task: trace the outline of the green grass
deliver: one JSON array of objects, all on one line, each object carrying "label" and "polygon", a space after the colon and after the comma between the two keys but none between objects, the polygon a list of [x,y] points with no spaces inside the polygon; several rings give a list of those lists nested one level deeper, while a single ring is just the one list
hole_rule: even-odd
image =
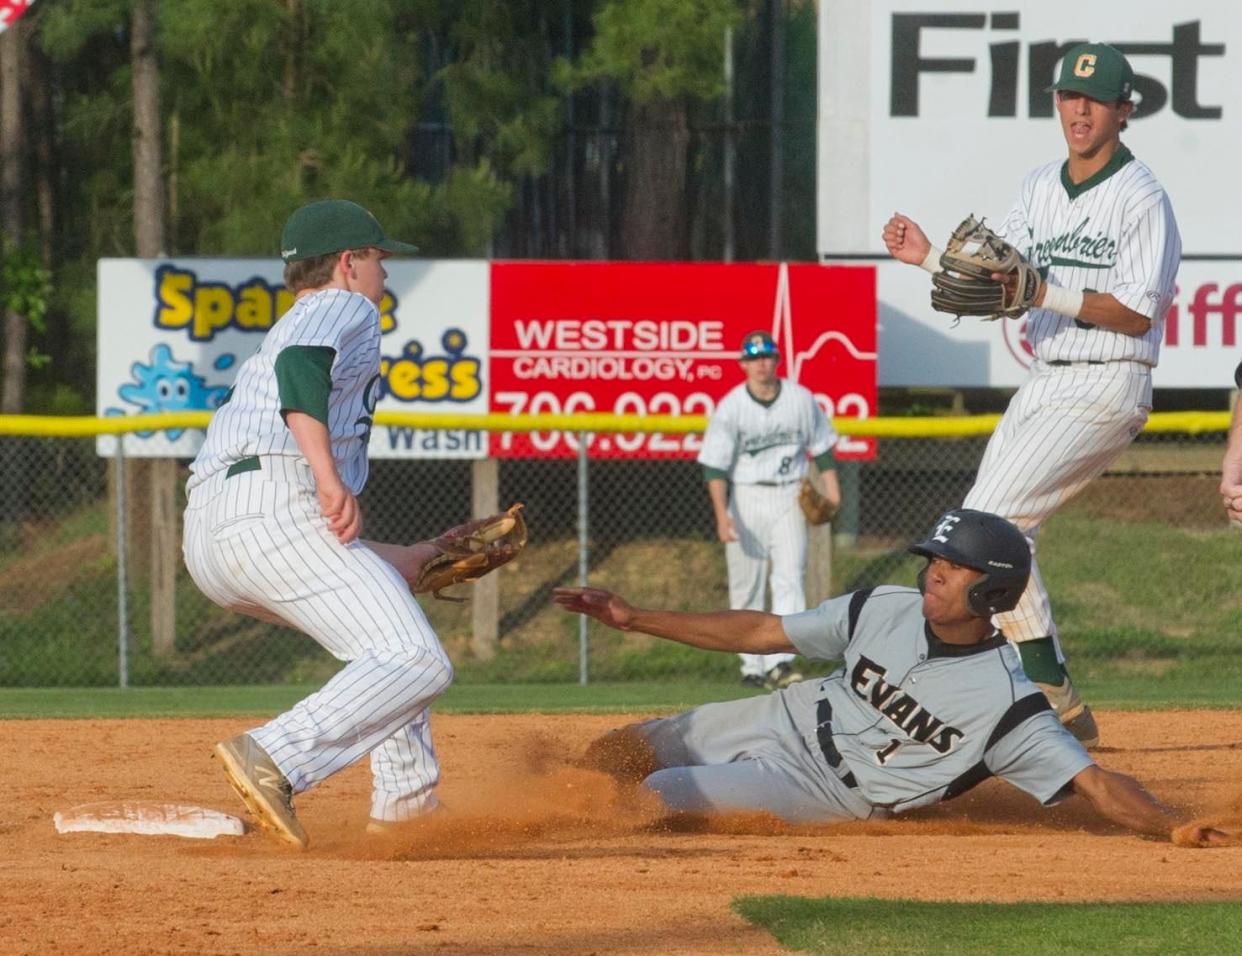
[{"label": "green grass", "polygon": [[[1076,682],[1093,704],[1106,707],[1236,706],[1242,703],[1242,653],[1242,535],[1218,526],[1172,526],[1151,520],[1123,520],[1076,505],[1049,521],[1040,538],[1040,561]],[[177,646],[174,654],[156,654],[149,636],[149,592],[136,574],[129,593],[129,683],[143,687],[221,687],[236,683],[274,685],[258,696],[280,694],[280,685],[321,685],[341,666],[310,639],[227,613],[206,600],[184,574],[177,580]],[[71,566],[66,575],[45,568],[42,580],[0,590],[0,688],[113,687],[117,682],[115,562],[103,553],[97,559]],[[454,660],[458,679],[446,706],[468,697],[470,709],[521,709],[533,693],[520,685],[566,684],[565,694],[538,690],[539,706],[562,710],[593,705],[594,693],[574,704],[579,669],[578,619],[552,607],[537,577],[564,564],[553,557],[528,564],[531,580],[502,592],[504,631],[496,657],[486,663],[469,655],[469,606],[427,601],[434,625]],[[602,553],[591,580],[647,605],[702,610],[726,604],[722,550],[716,542],[686,537],[648,537]],[[592,623],[589,632],[592,685],[632,683],[633,708],[657,700],[670,707],[699,700],[699,696],[661,697],[669,686],[717,686],[720,697],[735,691],[736,661],[731,654],[713,654],[634,634],[623,635]],[[837,593],[882,583],[913,583],[919,561],[899,547],[876,546],[874,541],[833,554],[833,590]],[[98,531],[99,515],[85,510],[68,518],[54,536],[58,541]],[[626,709],[626,701],[618,699],[604,706]],[[191,690],[191,700],[204,699],[201,691]]]},{"label": "green grass", "polygon": [[[317,689],[319,685],[267,685],[222,687],[40,688],[0,688],[0,719],[64,718],[205,717],[276,714]],[[575,684],[456,684],[432,707],[436,713],[596,713],[673,712],[708,702],[748,694],[735,683],[593,683],[586,686]]]},{"label": "green grass", "polygon": [[1217,903],[999,904],[784,897],[745,897],[735,902],[734,909],[747,920],[770,931],[787,949],[816,954],[918,954],[922,956],[1016,953],[1032,956],[1087,953],[1138,956],[1145,954],[1236,954],[1242,934],[1242,903]]},{"label": "green grass", "polygon": [[[0,688],[0,719],[61,718],[202,717],[276,714],[321,686],[310,684],[178,687]],[[623,713],[676,712],[704,703],[750,695],[731,676],[725,680],[592,682],[584,686],[577,683],[455,683],[433,708],[436,713]],[[1237,687],[1242,683],[1242,668],[1234,661],[1223,662],[1203,673],[1194,668],[1166,673],[1157,680],[1131,675],[1090,674],[1079,683],[1084,696],[1094,707],[1105,709],[1229,708],[1239,706]]]}]

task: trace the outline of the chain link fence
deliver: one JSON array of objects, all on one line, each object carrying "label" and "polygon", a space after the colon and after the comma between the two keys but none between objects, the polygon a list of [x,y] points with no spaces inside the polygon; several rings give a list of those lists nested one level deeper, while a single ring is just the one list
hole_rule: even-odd
[{"label": "chain link fence", "polygon": [[[100,458],[93,438],[1,437],[0,450],[0,687],[311,683],[326,680],[340,665],[308,637],[221,610],[202,597],[181,564],[179,547],[187,464]],[[576,681],[584,677],[579,617],[560,613],[549,601],[554,586],[577,583],[580,575],[580,488],[586,488],[586,565],[591,583],[616,590],[637,603],[692,611],[728,607],[724,559],[698,466],[692,461],[594,461],[543,459],[498,462],[499,503],[525,502],[531,541],[522,557],[500,570],[495,654],[479,655],[473,641],[471,604],[422,598],[423,606],[454,661],[459,681]],[[918,562],[904,553],[905,544],[924,533],[939,512],[959,503],[971,483],[986,437],[953,439],[880,439],[876,461],[840,464],[844,506],[833,527],[815,530],[818,575],[807,590],[812,601],[881,582],[912,583]],[[1133,546],[1091,530],[1147,521],[1224,535],[1216,494],[1223,435],[1144,434],[1111,472],[1091,485],[1064,514],[1082,525],[1100,567],[1120,566],[1134,556],[1105,552]],[[467,461],[378,460],[362,500],[367,538],[408,543],[470,518],[473,465]],[[586,632],[585,674],[593,681],[732,678],[736,666],[730,655],[710,654],[639,635],[620,634],[592,625]],[[170,502],[173,528],[160,528],[155,502]],[[125,473],[123,520],[118,517],[118,475]],[[1057,559],[1054,548],[1041,561]]]}]

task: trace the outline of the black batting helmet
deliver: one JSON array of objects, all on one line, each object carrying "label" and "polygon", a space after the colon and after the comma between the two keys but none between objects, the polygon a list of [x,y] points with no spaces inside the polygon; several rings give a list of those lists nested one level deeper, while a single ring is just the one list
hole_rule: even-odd
[{"label": "black batting helmet", "polygon": [[[1027,585],[1031,564],[1031,552],[1026,538],[1015,525],[998,515],[971,509],[955,509],[944,514],[924,541],[910,545],[907,551],[928,558],[940,557],[959,565],[980,571],[986,576],[971,586],[967,593],[967,605],[979,618],[1014,609]],[[925,570],[919,574],[919,589],[923,589]]]}]

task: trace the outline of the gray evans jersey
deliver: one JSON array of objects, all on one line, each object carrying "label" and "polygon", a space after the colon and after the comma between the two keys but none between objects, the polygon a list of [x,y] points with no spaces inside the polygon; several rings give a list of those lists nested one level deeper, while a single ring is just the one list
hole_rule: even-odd
[{"label": "gray evans jersey", "polygon": [[886,586],[848,594],[782,620],[786,633],[802,654],[811,659],[843,660],[843,667],[822,681],[809,681],[785,691],[792,717],[808,746],[824,753],[830,765],[872,805],[897,813],[954,797],[994,774],[1050,805],[1069,795],[1065,786],[1094,760],[1059,722],[1039,689],[1025,677],[1017,651],[998,633],[979,645],[949,646],[932,635],[922,615],[922,597],[915,589]]}]

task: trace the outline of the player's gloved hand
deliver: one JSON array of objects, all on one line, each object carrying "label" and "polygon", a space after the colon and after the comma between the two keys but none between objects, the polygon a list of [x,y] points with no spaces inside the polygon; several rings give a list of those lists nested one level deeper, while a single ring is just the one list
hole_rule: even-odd
[{"label": "player's gloved hand", "polygon": [[359,537],[362,529],[362,516],[355,497],[343,483],[317,482],[317,494],[321,509],[328,522],[328,528],[342,544],[348,544]]},{"label": "player's gloved hand", "polygon": [[622,598],[605,589],[597,588],[563,588],[554,588],[553,595],[554,602],[568,611],[587,615],[610,627],[624,631],[629,629],[634,616],[634,609]]}]

